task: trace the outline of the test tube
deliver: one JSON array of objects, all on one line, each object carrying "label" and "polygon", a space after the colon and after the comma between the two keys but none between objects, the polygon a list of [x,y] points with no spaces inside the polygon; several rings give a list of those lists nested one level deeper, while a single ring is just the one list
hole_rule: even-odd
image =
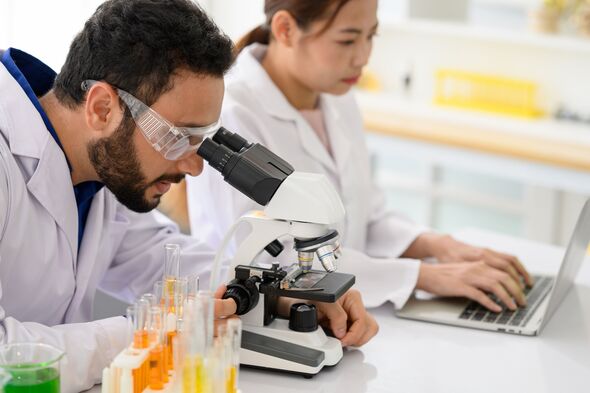
[{"label": "test tube", "polygon": [[149,387],[153,390],[162,390],[164,387],[165,379],[164,375],[165,371],[164,360],[164,349],[161,340],[161,336],[163,329],[163,321],[161,308],[153,305],[150,309],[150,320],[149,334],[152,346],[149,356],[150,362]]},{"label": "test tube", "polygon": [[156,306],[157,306],[157,298],[155,294],[151,293],[144,293],[141,298],[147,300],[149,303],[151,307]]},{"label": "test tube", "polygon": [[136,317],[137,319],[136,310],[136,305],[129,305],[126,310],[127,325],[126,338],[126,346],[132,346],[134,339],[134,334],[136,323]]},{"label": "test tube", "polygon": [[153,294],[154,294],[156,298],[158,303],[161,305],[160,301],[162,300],[163,296],[162,287],[163,289],[163,283],[160,279],[159,281],[156,281],[153,286]]},{"label": "test tube", "polygon": [[242,321],[238,318],[232,318],[227,321],[226,327],[228,346],[228,354],[230,366],[226,382],[226,389],[227,393],[236,393],[238,389],[239,357],[241,343]]},{"label": "test tube", "polygon": [[[140,297],[135,306],[136,308],[136,316],[134,324],[133,348],[140,350],[146,350],[150,347],[148,330],[151,323],[150,318],[150,304],[148,300]],[[135,393],[142,392],[144,388],[148,386],[149,382],[149,357],[137,368],[132,370],[133,388]]]},{"label": "test tube", "polygon": [[151,345],[159,344],[161,342],[160,338],[162,325],[162,311],[160,307],[156,306],[150,306],[148,311],[149,319],[149,324],[147,327],[149,335],[149,341]]},{"label": "test tube", "polygon": [[[185,300],[187,299],[188,295],[188,279],[185,277],[181,277],[176,280],[174,286],[174,293],[173,298],[174,302],[174,311],[176,315],[177,321],[182,321],[183,317]],[[176,330],[179,330],[178,326]]]},{"label": "test tube", "polygon": [[206,348],[212,347],[214,334],[214,325],[213,321],[214,315],[214,301],[213,292],[204,290],[198,292],[196,298],[197,302],[201,305],[203,322],[204,324],[204,337],[205,341],[204,344]]},{"label": "test tube", "polygon": [[134,326],[134,335],[133,344],[134,348],[140,349],[144,349],[148,347],[149,343],[148,331],[147,330],[149,315],[149,302],[145,299],[140,299],[136,305],[136,316]]},{"label": "test tube", "polygon": [[164,337],[162,343],[164,346],[166,367],[169,371],[173,369],[174,363],[173,350],[173,340],[176,335],[177,325],[177,311],[174,305],[174,300],[175,284],[171,284],[172,292],[172,296],[166,285],[166,281],[157,281],[154,285],[154,293],[163,311],[164,333]]},{"label": "test tube", "polygon": [[[179,277],[180,271],[180,246],[177,244],[165,244],[165,265],[163,279],[163,297],[170,299],[174,299],[176,288],[176,283]],[[168,312],[176,313],[174,302],[169,303],[171,308]]]},{"label": "test tube", "polygon": [[156,328],[154,328],[154,324],[157,324],[157,315],[155,315],[153,309],[157,304],[156,296],[151,293],[147,293],[142,295],[140,299],[148,307],[148,311],[146,323],[145,327],[148,332],[148,336],[149,344],[151,345],[159,341],[158,333]]},{"label": "test tube", "polygon": [[166,349],[167,366],[170,371],[174,368],[174,348],[173,343],[177,333],[177,320],[175,312],[170,312],[175,309],[171,305],[173,302],[172,298],[166,296],[164,299],[164,309],[166,310],[164,314],[165,318],[166,330],[166,337],[165,341]]},{"label": "test tube", "polygon": [[207,359],[207,373],[212,393],[226,393],[227,377],[226,375],[227,371],[227,358],[225,340],[224,341],[225,334],[224,330],[225,326],[223,326],[220,333],[224,335],[223,337],[219,336],[214,340],[212,348],[210,348]]},{"label": "test tube", "polygon": [[169,376],[170,370],[168,359],[168,351],[167,334],[168,334],[166,314],[163,307],[160,307],[161,326],[160,333],[160,344],[162,347],[163,352],[162,352],[163,382],[166,383],[169,381]]},{"label": "test tube", "polygon": [[157,303],[162,311],[162,331],[161,344],[163,345],[164,355],[164,364],[166,372],[163,379],[167,382],[168,374],[170,371],[172,362],[169,358],[169,354],[171,351],[168,344],[168,338],[167,338],[169,330],[173,331],[176,329],[175,320],[169,321],[168,312],[170,308],[170,300],[164,289],[164,281],[155,281],[153,288],[153,292]]},{"label": "test tube", "polygon": [[176,244],[165,244],[165,263],[164,280],[170,279],[175,279],[179,277],[180,273],[180,245]]},{"label": "test tube", "polygon": [[185,313],[185,329],[183,333],[185,353],[183,359],[182,379],[184,392],[201,392],[210,391],[209,386],[210,386],[209,375],[207,368],[207,359],[208,345],[206,325],[206,321],[207,309],[209,305],[209,298],[202,293],[197,293],[197,296],[187,309]]},{"label": "test tube", "polygon": [[197,275],[192,275],[188,277],[187,298],[192,300],[195,299],[199,290],[199,276]]}]

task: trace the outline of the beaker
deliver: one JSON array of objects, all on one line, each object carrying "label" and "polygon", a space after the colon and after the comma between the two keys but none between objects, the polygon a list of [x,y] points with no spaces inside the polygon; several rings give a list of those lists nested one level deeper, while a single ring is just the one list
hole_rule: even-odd
[{"label": "beaker", "polygon": [[38,343],[15,343],[0,346],[0,367],[11,375],[11,380],[4,386],[4,393],[60,393],[60,371],[59,362],[65,352],[46,344]]},{"label": "beaker", "polygon": [[8,372],[7,373],[4,369],[0,368],[0,392],[4,392],[4,387],[9,380],[10,382],[11,376]]}]

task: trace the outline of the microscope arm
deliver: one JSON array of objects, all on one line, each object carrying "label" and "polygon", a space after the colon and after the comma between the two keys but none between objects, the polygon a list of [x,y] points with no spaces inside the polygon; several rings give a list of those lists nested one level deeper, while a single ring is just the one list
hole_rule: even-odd
[{"label": "microscope arm", "polygon": [[239,264],[250,264],[265,247],[280,237],[288,234],[298,239],[310,239],[324,235],[327,228],[342,221],[345,213],[343,205],[337,192],[324,175],[296,172],[291,165],[260,144],[251,144],[240,136],[221,128],[212,139],[205,139],[197,152],[201,156],[215,169],[223,175],[225,181],[256,202],[266,207],[265,211],[240,220],[234,224],[224,239],[222,248],[217,254],[211,276],[211,289],[215,288],[220,284],[218,280],[221,263],[225,249],[238,225],[245,221],[250,223],[252,231],[238,249],[232,268]]},{"label": "microscope arm", "polygon": [[296,222],[272,219],[266,216],[261,212],[254,211],[247,214],[240,218],[239,222],[246,222],[251,226],[251,231],[240,244],[235,254],[234,260],[232,261],[231,270],[240,265],[248,265],[262,252],[269,243],[283,236],[288,235],[300,239],[310,239],[319,237],[325,234],[327,226],[307,223],[305,222]]},{"label": "microscope arm", "polygon": [[231,264],[229,271],[234,271],[235,267],[239,265],[249,265],[265,248],[268,244],[281,237],[286,235],[290,235],[299,239],[315,238],[320,236],[326,232],[326,226],[301,222],[292,222],[272,219],[268,217],[261,211],[253,211],[239,218],[225,235],[220,248],[216,256],[213,272],[211,276],[210,288],[215,288],[219,285],[218,278],[219,270],[225,251],[236,231],[242,225],[247,223],[250,227],[250,232],[243,241],[239,245]]}]

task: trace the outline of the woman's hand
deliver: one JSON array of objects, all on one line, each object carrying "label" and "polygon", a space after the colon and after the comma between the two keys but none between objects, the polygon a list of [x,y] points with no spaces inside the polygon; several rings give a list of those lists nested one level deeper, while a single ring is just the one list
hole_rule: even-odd
[{"label": "woman's hand", "polygon": [[500,312],[502,308],[491,299],[487,294],[494,294],[498,300],[512,310],[516,309],[517,305],[526,306],[526,298],[523,292],[525,285],[533,286],[533,280],[520,261],[514,256],[466,244],[455,239],[450,236],[431,233],[426,233],[419,236],[404,253],[404,257],[417,258],[435,257],[440,263],[436,264],[422,263],[416,288],[441,296],[460,296],[467,297],[478,302],[494,312]]},{"label": "woman's hand", "polygon": [[441,296],[466,297],[476,301],[494,312],[501,312],[503,308],[493,301],[486,293],[494,294],[497,298],[511,310],[515,310],[517,305],[526,306],[526,299],[521,286],[509,273],[491,266],[483,261],[467,263],[421,264],[416,288]]},{"label": "woman's hand", "polygon": [[521,277],[528,286],[533,286],[533,279],[519,260],[515,256],[495,251],[485,248],[476,247],[459,241],[448,235],[435,235],[430,238],[428,248],[432,256],[442,263],[469,262],[483,262],[492,267],[505,272],[509,274],[515,282],[521,284]]}]

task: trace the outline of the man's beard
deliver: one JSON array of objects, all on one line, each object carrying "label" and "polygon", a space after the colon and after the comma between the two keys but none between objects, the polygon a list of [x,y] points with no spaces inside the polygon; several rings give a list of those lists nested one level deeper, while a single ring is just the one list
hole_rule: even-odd
[{"label": "man's beard", "polygon": [[88,145],[89,158],[102,183],[114,194],[118,201],[131,210],[141,213],[152,211],[159,203],[159,197],[150,202],[145,196],[147,189],[161,179],[148,183],[142,172],[133,141],[133,137],[135,129],[135,123],[130,116],[126,116],[111,137],[103,138]]}]

